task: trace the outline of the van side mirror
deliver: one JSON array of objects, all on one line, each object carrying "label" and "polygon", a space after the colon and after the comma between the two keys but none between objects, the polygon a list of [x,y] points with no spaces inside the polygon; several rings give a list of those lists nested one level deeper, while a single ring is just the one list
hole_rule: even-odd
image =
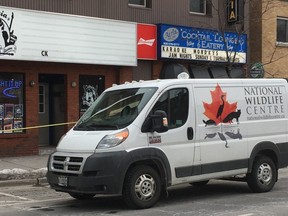
[{"label": "van side mirror", "polygon": [[168,121],[166,112],[161,110],[156,110],[153,115],[148,116],[143,125],[141,131],[144,132],[152,132],[157,131],[155,132],[162,133],[168,131]]}]

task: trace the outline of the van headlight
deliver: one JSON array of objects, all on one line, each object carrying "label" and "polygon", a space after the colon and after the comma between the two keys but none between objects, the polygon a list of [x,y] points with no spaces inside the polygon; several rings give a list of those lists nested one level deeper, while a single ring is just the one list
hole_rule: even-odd
[{"label": "van headlight", "polygon": [[127,139],[129,135],[129,131],[127,128],[115,134],[112,134],[104,136],[102,140],[99,143],[96,148],[97,149],[101,149],[110,148],[114,147],[118,145]]}]

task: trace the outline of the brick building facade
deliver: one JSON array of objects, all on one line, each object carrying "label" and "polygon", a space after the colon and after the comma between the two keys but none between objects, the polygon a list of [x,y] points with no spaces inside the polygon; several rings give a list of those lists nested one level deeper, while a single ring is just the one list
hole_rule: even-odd
[{"label": "brick building facade", "polygon": [[252,0],[250,7],[251,14],[250,23],[250,63],[252,64],[258,62],[262,63],[264,67],[265,73],[265,77],[282,78],[288,78],[288,68],[287,70],[288,55],[288,2],[281,0],[270,1],[264,0]]}]

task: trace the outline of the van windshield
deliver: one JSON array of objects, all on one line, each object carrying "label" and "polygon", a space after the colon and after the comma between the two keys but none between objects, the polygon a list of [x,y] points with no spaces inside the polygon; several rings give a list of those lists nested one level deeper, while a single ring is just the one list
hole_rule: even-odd
[{"label": "van windshield", "polygon": [[74,128],[74,130],[81,130],[85,131],[92,130],[114,130],[124,128],[133,122],[138,115],[156,91],[158,89],[154,87],[152,88],[141,88],[125,89],[105,92],[98,98],[84,114]]}]

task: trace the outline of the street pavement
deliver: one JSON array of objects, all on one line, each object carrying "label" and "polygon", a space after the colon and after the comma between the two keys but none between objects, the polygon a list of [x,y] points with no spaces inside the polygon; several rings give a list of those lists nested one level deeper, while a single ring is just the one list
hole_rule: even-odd
[{"label": "street pavement", "polygon": [[38,184],[47,182],[46,178],[47,168],[47,163],[49,155],[56,149],[52,147],[53,148],[40,148],[39,155],[28,156],[16,157],[8,157],[0,158],[0,187],[3,186],[15,185],[24,184]]}]

